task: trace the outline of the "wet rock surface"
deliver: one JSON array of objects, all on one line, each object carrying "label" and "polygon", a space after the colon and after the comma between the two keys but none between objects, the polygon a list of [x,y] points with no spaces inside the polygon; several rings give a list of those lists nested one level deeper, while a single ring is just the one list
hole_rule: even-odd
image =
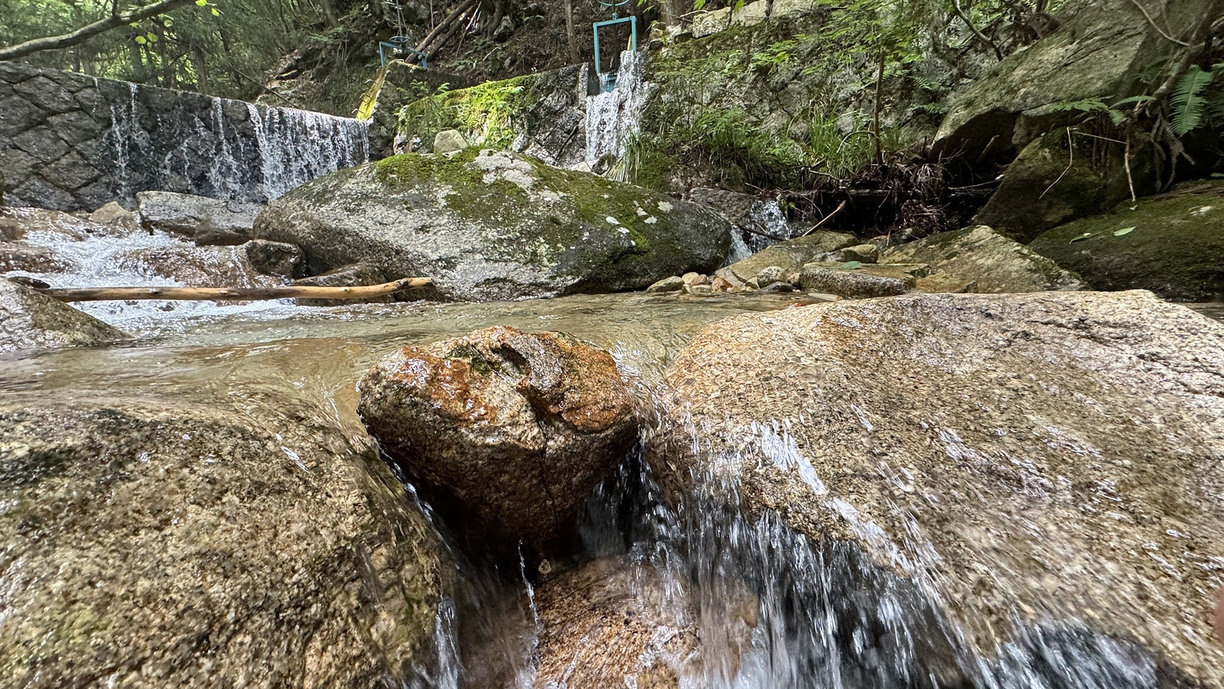
[{"label": "wet rock surface", "polygon": [[101,401],[78,397],[72,404],[44,403],[0,406],[0,493],[11,508],[0,514],[0,536],[5,544],[5,585],[0,602],[11,615],[0,630],[1,686],[54,687],[105,684],[136,687],[287,686],[379,686],[411,680],[427,659],[439,600],[450,589],[451,566],[431,528],[370,448],[354,446],[317,411],[280,403],[278,413],[231,410],[152,400]]},{"label": "wet rock surface", "polygon": [[[186,194],[161,191],[147,191],[136,194],[141,223],[146,229],[165,231],[203,240],[207,244],[240,244],[251,237],[251,229],[262,206],[255,204],[221,200]],[[233,237],[228,241],[220,241],[225,237]]]},{"label": "wet rock surface", "polygon": [[610,354],[561,333],[528,334],[509,327],[496,327],[423,347],[409,346],[383,359],[359,382],[359,414],[382,449],[410,475],[463,508],[464,521],[511,535],[508,546],[521,539],[533,553],[564,547],[579,510],[591,490],[622,460],[637,438],[637,425],[626,386]]},{"label": "wet rock surface", "polygon": [[1224,183],[1214,181],[1183,184],[1167,194],[1140,199],[1136,204],[1126,202],[1109,214],[1087,218],[1045,232],[1029,245],[1032,250],[1081,275],[1092,288],[1101,290],[1148,289],[1168,299],[1188,301],[1216,301],[1224,299],[1224,210]]},{"label": "wet rock surface", "polygon": [[690,270],[711,271],[724,260],[730,245],[730,224],[711,210],[636,187],[610,182],[591,174],[550,168],[532,157],[468,149],[451,157],[405,154],[337,173],[304,185],[270,205],[259,216],[254,233],[260,238],[291,243],[304,248],[312,272],[322,272],[356,262],[380,267],[389,277],[431,276],[442,295],[453,299],[488,300],[641,289],[660,279]]},{"label": "wet rock surface", "polygon": [[680,686],[679,677],[692,669],[699,644],[688,590],[671,581],[676,588],[670,590],[657,570],[630,562],[625,558],[607,558],[594,561],[544,582],[535,594],[540,618],[539,658],[533,686],[542,688],[563,686],[572,689],[597,689],[630,684],[641,689],[673,689]]},{"label": "wet rock surface", "polygon": [[951,232],[946,232],[886,250],[881,257],[882,263],[929,264],[934,271],[945,274],[927,284],[920,280],[917,286],[925,291],[949,291],[979,293],[1011,293],[1084,289],[1083,282],[1074,274],[1060,267],[1049,259],[985,226],[977,226]]},{"label": "wet rock surface", "polygon": [[125,333],[89,315],[22,285],[0,278],[0,352],[79,346],[96,346],[109,344],[128,338]]},{"label": "wet rock surface", "polygon": [[[1111,677],[1117,686],[1219,686],[1224,683],[1224,648],[1213,640],[1209,614],[1218,585],[1214,555],[1224,549],[1224,520],[1218,507],[1224,499],[1224,325],[1139,291],[1114,294],[1079,292],[1014,295],[921,295],[817,305],[775,313],[739,316],[706,328],[674,359],[666,376],[675,397],[671,425],[650,446],[655,474],[675,489],[689,484],[692,467],[730,477],[748,513],[770,513],[815,543],[846,544],[929,592],[970,644],[988,653],[999,651],[1000,667],[1022,660],[1011,640],[1074,654],[1045,667],[1057,685],[1082,686],[1083,677]],[[962,664],[969,677],[985,669]]]}]

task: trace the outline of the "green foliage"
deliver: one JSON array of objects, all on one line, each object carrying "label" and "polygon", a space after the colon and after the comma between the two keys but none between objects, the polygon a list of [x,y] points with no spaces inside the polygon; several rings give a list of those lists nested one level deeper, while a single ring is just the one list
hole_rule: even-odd
[{"label": "green foliage", "polygon": [[1182,136],[1199,127],[1205,120],[1208,110],[1208,101],[1204,93],[1214,78],[1215,70],[1205,71],[1193,64],[1179,81],[1173,92],[1170,102],[1172,113],[1172,130],[1178,136]]},{"label": "green foliage", "polygon": [[[307,40],[311,33],[325,21],[324,2],[300,3],[295,0],[198,0],[170,12],[106,32],[67,49],[37,53],[27,59],[40,66],[74,70],[97,76],[240,98],[251,98],[259,94],[269,69]],[[118,11],[145,4],[145,0],[0,0],[0,45],[10,45],[34,38],[64,34],[108,16],[116,3]]]}]

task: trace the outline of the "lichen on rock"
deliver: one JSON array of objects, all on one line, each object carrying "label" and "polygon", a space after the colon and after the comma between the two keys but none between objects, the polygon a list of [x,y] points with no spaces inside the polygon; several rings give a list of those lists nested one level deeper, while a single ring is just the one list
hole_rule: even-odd
[{"label": "lichen on rock", "polygon": [[633,186],[609,181],[592,174],[553,168],[530,156],[470,149],[448,156],[404,154],[336,173],[304,185],[270,205],[256,221],[255,235],[302,246],[313,272],[324,272],[347,264],[364,263],[381,268],[388,276],[429,276],[443,296],[455,299],[486,300],[605,292],[642,288],[664,277],[692,270],[710,271],[723,261],[730,247],[730,224],[711,210]]}]

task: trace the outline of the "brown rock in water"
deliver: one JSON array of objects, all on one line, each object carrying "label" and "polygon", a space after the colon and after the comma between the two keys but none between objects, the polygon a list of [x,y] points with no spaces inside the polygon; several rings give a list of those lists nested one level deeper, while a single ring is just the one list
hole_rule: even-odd
[{"label": "brown rock in water", "polygon": [[134,213],[120,206],[117,202],[111,201],[99,208],[89,215],[89,221],[109,226],[128,233],[140,230],[138,221]]},{"label": "brown rock in water", "polygon": [[1123,293],[1057,292],[999,295],[914,294],[868,301],[846,301],[726,319],[701,331],[677,356],[665,376],[675,398],[648,456],[657,478],[675,492],[689,484],[691,472],[719,467],[738,478],[741,503],[750,515],[768,512],[817,543],[851,543],[885,569],[928,584],[971,648],[987,653],[1047,625],[1084,624],[1084,643],[1127,646],[1162,679],[1145,686],[1224,687],[1224,647],[1212,641],[1211,615],[1224,540],[1224,324],[1135,290]]},{"label": "brown rock in water", "polygon": [[590,491],[620,462],[637,438],[637,425],[627,388],[610,354],[561,333],[528,334],[509,327],[496,327],[423,347],[409,346],[383,359],[359,381],[359,414],[384,451],[415,478],[453,498],[487,525],[521,540],[534,552],[545,552],[565,538]]},{"label": "brown rock in water", "polygon": [[940,233],[886,250],[880,259],[884,264],[898,263],[903,264],[924,263],[945,276],[942,286],[953,289],[940,289],[939,279],[918,282],[917,288],[923,291],[960,291],[978,293],[1009,293],[1083,289],[1084,285],[1077,275],[1060,267],[1053,261],[985,226],[980,225],[955,231]]}]

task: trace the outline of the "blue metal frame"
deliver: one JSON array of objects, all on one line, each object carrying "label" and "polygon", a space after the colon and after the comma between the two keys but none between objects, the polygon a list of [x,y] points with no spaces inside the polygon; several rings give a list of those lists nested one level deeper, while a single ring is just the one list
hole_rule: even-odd
[{"label": "blue metal frame", "polygon": [[627,17],[598,22],[593,23],[593,31],[596,73],[602,73],[599,36],[599,28],[624,23],[628,22],[631,26],[631,35],[630,50],[637,51],[637,25],[635,16],[631,15]]},{"label": "blue metal frame", "polygon": [[411,38],[406,36],[393,36],[387,41],[379,42],[380,65],[385,66],[386,61],[385,49],[391,49],[395,51],[404,52],[418,56],[420,60],[421,67],[427,70],[428,66],[426,53],[405,47],[411,42]]}]

